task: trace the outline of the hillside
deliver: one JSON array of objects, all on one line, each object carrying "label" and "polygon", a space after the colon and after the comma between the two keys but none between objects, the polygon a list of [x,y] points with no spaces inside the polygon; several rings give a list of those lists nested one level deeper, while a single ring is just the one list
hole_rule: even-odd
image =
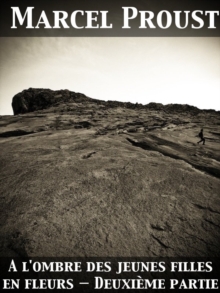
[{"label": "hillside", "polygon": [[[0,116],[0,170],[1,174],[0,205],[0,254],[6,256],[168,256],[220,256],[219,244],[220,236],[220,200],[219,196],[220,184],[220,113],[212,110],[205,111],[186,105],[165,105],[151,103],[147,105],[95,100],[84,95],[66,90],[54,91],[47,89],[29,89],[15,95],[12,102],[15,116]],[[198,133],[203,127],[206,145],[198,144]]]}]

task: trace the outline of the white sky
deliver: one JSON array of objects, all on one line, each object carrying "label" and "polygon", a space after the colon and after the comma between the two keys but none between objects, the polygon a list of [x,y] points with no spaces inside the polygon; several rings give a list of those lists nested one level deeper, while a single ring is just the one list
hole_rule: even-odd
[{"label": "white sky", "polygon": [[202,109],[211,109],[220,110],[220,38],[94,38],[0,38],[0,115],[13,114],[11,106],[12,97],[19,92],[30,87],[37,88],[49,88],[54,90],[65,89],[83,93],[90,97],[99,99],[136,102],[146,104],[150,102],[187,104],[196,106]]}]

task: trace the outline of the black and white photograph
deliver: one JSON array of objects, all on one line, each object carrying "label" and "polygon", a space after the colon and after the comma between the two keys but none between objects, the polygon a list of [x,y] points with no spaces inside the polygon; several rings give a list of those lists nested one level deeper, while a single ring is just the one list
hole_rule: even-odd
[{"label": "black and white photograph", "polygon": [[[220,62],[220,50],[219,5],[218,1],[152,1],[106,1],[64,1],[10,1],[10,5],[1,0],[0,75],[0,256],[7,259],[52,258],[108,258],[152,258],[158,262],[164,258],[198,258],[205,262],[206,258],[218,259],[220,255]],[[199,289],[199,284],[193,286],[179,289]],[[5,282],[1,288],[7,287]]]}]

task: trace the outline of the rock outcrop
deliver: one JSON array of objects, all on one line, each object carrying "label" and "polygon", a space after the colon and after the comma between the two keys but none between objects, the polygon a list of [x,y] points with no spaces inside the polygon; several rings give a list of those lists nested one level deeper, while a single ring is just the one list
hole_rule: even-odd
[{"label": "rock outcrop", "polygon": [[[134,104],[129,102],[109,101],[106,102],[101,100],[92,99],[84,95],[84,94],[72,92],[68,90],[63,90],[55,91],[48,89],[38,89],[30,88],[27,90],[25,90],[15,95],[12,100],[12,106],[14,115],[27,113],[36,111],[46,109],[52,106],[58,106],[63,104],[78,103],[82,103],[87,104],[87,103],[99,105],[109,108],[121,107],[131,109],[144,109],[164,111],[171,112],[185,112],[185,111],[197,114],[202,111],[197,108],[193,106],[185,105],[173,104],[163,105],[159,103],[151,103],[144,105],[138,103]],[[216,112],[213,110],[209,110],[209,112]]]},{"label": "rock outcrop", "polygon": [[[0,116],[0,170],[1,174],[0,205],[0,253],[5,256],[143,256],[220,256],[219,242],[220,238],[220,200],[219,196],[220,180],[220,113],[212,110],[206,112],[187,105],[164,105],[151,103],[145,106],[139,104],[123,103],[112,101],[105,102],[89,98],[82,94],[71,92],[67,90],[55,91],[40,89],[28,89],[14,96],[12,104],[15,116]],[[198,133],[203,127],[206,145],[198,144]]]},{"label": "rock outcrop", "polygon": [[79,93],[71,92],[68,90],[53,91],[49,89],[36,89],[30,88],[27,90],[25,90],[15,95],[12,100],[12,106],[14,113],[14,115],[27,113],[30,112],[34,112],[34,111],[46,109],[52,106],[56,106],[60,104],[65,103],[72,101],[76,102],[85,102],[89,100],[85,95]]}]

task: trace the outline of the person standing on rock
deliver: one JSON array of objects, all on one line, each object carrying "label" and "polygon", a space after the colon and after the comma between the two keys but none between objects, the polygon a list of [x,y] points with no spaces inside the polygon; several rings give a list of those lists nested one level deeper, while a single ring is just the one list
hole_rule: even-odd
[{"label": "person standing on rock", "polygon": [[203,142],[203,146],[205,143],[205,139],[203,135],[203,130],[202,128],[199,134],[199,137],[202,139],[198,142],[196,143],[200,144],[198,143]]}]

